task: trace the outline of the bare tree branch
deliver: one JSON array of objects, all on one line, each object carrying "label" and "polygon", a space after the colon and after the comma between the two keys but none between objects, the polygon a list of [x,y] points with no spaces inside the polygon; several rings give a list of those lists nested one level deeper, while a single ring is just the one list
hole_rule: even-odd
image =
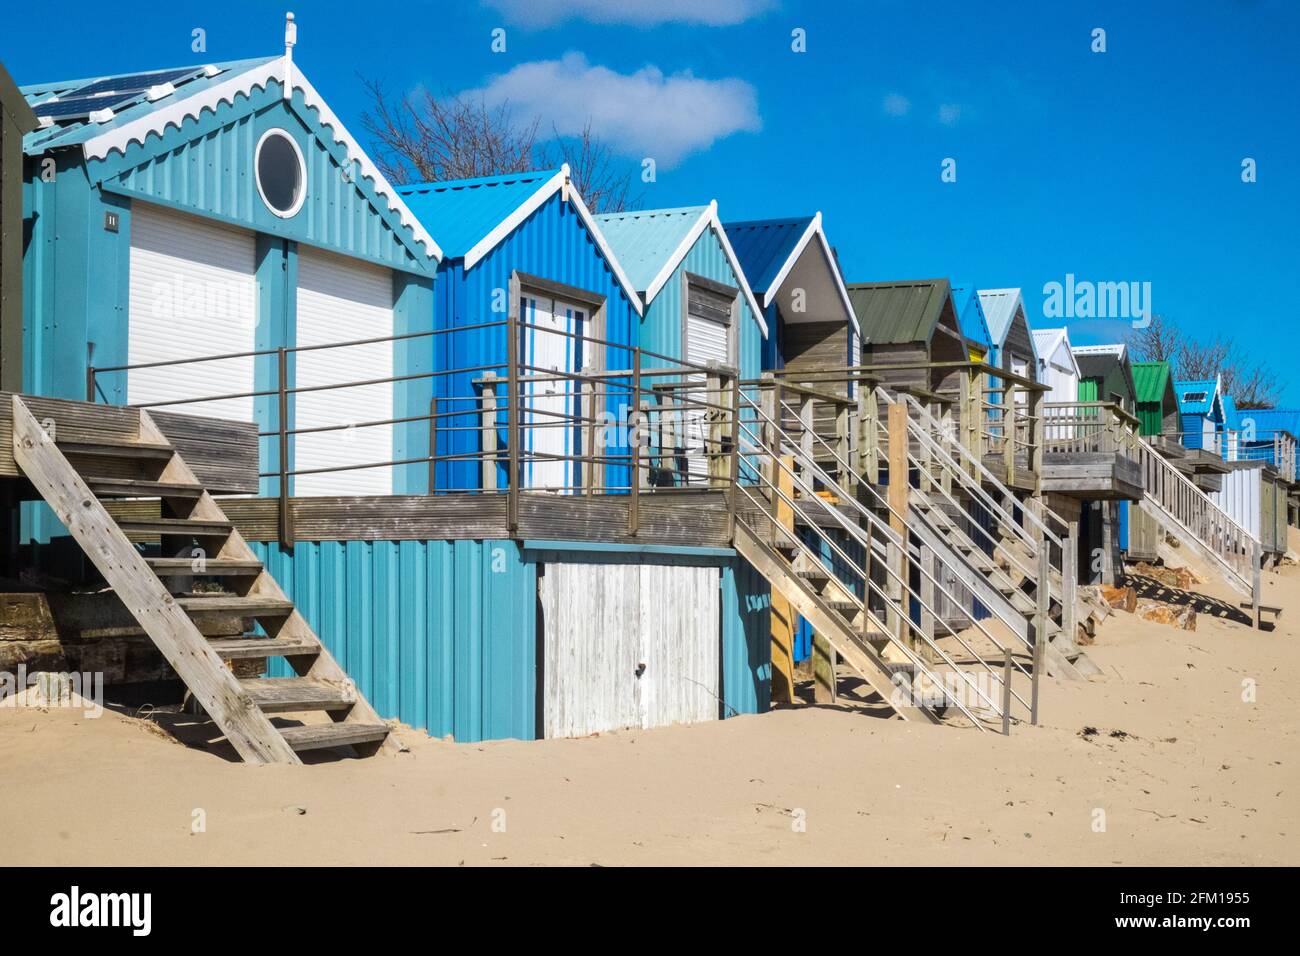
[{"label": "bare tree branch", "polygon": [[362,116],[362,125],[371,139],[372,153],[383,175],[396,184],[470,178],[570,165],[570,176],[589,207],[596,212],[617,212],[627,208],[631,171],[621,168],[612,150],[594,135],[589,121],[579,136],[565,138],[554,128],[551,142],[538,140],[539,118],[521,124],[508,102],[491,108],[481,99],[447,93],[440,97],[425,89],[400,97],[394,96],[377,80],[361,79],[371,99],[371,107]]},{"label": "bare tree branch", "polygon": [[1131,331],[1126,341],[1138,361],[1169,361],[1177,378],[1187,380],[1209,380],[1221,375],[1223,388],[1242,410],[1273,407],[1281,390],[1277,376],[1265,363],[1254,363],[1247,358],[1231,338],[1218,336],[1207,342],[1193,339],[1164,317],[1155,315],[1148,327]]}]

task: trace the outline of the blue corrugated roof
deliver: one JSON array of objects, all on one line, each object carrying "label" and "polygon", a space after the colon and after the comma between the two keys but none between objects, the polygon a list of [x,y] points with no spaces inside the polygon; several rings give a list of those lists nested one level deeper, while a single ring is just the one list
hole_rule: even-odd
[{"label": "blue corrugated roof", "polygon": [[[93,122],[84,117],[67,122],[44,126],[29,134],[24,140],[24,149],[31,154],[53,148],[79,144],[157,111],[248,71],[266,66],[279,57],[270,56],[211,64],[214,70],[205,72],[207,66],[201,63],[190,66],[31,84],[19,87],[22,94],[39,114],[41,105],[55,98],[68,100],[78,96],[78,91],[94,85],[112,87],[108,81],[146,76],[150,73],[166,74],[181,69],[193,70],[193,75],[172,80],[175,91],[152,101],[142,91],[127,100],[119,99],[113,109],[113,118],[106,122]],[[106,107],[115,100],[109,96],[104,98]]]},{"label": "blue corrugated roof", "polygon": [[624,212],[598,215],[594,217],[636,290],[644,293],[691,230],[708,210],[710,206],[693,206],[679,208]]},{"label": "blue corrugated roof", "polygon": [[439,245],[446,258],[461,258],[548,182],[558,174],[559,170],[525,172],[432,183],[410,184],[397,187],[398,193]]},{"label": "blue corrugated roof", "polygon": [[968,284],[954,284],[951,288],[956,313],[959,319],[962,334],[973,343],[986,350],[990,347],[991,340],[987,321],[982,305],[981,299],[974,287]]},{"label": "blue corrugated roof", "polygon": [[1300,409],[1247,409],[1238,411],[1238,428],[1252,421],[1257,440],[1269,440],[1278,432],[1286,432],[1295,437],[1300,438]]},{"label": "blue corrugated roof", "polygon": [[[1216,398],[1217,380],[1176,380],[1174,385],[1181,413],[1207,415],[1211,414],[1213,404]],[[1197,399],[1188,399],[1187,396],[1203,393],[1204,397]]]},{"label": "blue corrugated roof", "polygon": [[813,220],[813,215],[793,218],[745,221],[724,224],[724,228],[751,287],[759,296],[767,292]]}]

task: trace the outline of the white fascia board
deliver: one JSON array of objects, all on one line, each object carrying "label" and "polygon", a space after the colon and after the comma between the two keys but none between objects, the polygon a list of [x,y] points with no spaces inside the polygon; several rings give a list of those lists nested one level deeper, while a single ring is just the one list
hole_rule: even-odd
[{"label": "white fascia board", "polygon": [[466,271],[470,270],[552,196],[563,187],[566,177],[563,171],[557,173],[543,184],[508,216],[500,222],[468,251],[464,258],[464,267]]},{"label": "white fascia board", "polygon": [[769,334],[763,310],[759,305],[736,255],[718,215],[715,199],[709,206],[708,219],[740,284],[741,289],[765,339]]},{"label": "white fascia board", "polygon": [[860,341],[862,340],[860,325],[839,271],[838,265],[823,229],[821,212],[818,211],[773,281],[769,289],[764,292],[764,304],[768,305],[774,300],[789,273],[814,237],[818,239],[832,273],[833,279],[845,310]]},{"label": "white fascia board", "polygon": [[[625,292],[638,316],[644,316],[644,307],[641,298],[626,275],[611,247],[581,197],[577,189],[570,186],[566,190],[566,199],[573,205],[584,225],[592,236],[614,274],[616,279]],[[563,175],[566,181],[569,175],[569,168],[566,164],[563,168]]]},{"label": "white fascia board", "polygon": [[[162,134],[169,125],[181,128],[186,118],[198,118],[204,109],[214,110],[223,102],[233,104],[237,95],[249,96],[256,87],[265,87],[272,79],[283,83],[289,72],[287,58],[279,57],[269,62],[240,73],[190,96],[186,96],[130,122],[86,141],[82,146],[86,160],[105,158],[114,149],[124,154],[132,141],[144,144],[150,133]],[[293,70],[293,86],[303,91],[305,105],[317,111],[321,125],[330,127],[337,142],[343,145],[349,161],[357,163],[361,175],[370,179],[377,194],[383,196],[402,224],[411,230],[415,240],[423,245],[429,258],[442,259],[442,251],[365,152],[315,90],[300,70]]]},{"label": "white fascia board", "polygon": [[644,291],[644,300],[647,307],[671,276],[680,262],[684,259],[709,224],[711,208],[702,212],[686,235],[666,261],[659,272]]}]

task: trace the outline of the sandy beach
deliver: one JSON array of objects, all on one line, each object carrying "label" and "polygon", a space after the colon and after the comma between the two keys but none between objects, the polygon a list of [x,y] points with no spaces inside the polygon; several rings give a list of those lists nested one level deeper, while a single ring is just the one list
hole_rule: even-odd
[{"label": "sandy beach", "polygon": [[[1087,651],[1104,673],[1083,683],[1043,682],[1042,726],[1017,725],[1010,736],[878,719],[850,706],[797,707],[715,723],[565,740],[454,744],[406,730],[407,754],[368,761],[347,760],[301,767],[245,766],[212,751],[183,745],[152,721],[109,711],[97,720],[71,709],[0,708],[0,762],[7,784],[0,833],[11,859],[33,864],[449,864],[453,865],[802,864],[1235,865],[1300,864],[1300,693],[1290,679],[1300,668],[1300,567],[1265,572],[1265,602],[1284,608],[1276,630],[1260,632],[1201,614],[1196,631],[1183,631],[1116,611]],[[187,740],[203,727],[180,728]]]}]

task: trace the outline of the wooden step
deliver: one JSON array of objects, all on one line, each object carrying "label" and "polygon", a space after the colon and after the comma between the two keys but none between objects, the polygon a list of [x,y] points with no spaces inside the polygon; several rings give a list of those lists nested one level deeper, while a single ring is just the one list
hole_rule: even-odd
[{"label": "wooden step", "polygon": [[306,725],[298,727],[280,729],[280,734],[296,752],[360,744],[381,742],[388,736],[389,728],[383,724],[370,724],[358,722],[340,722],[327,724]]},{"label": "wooden step", "polygon": [[292,601],[277,598],[245,597],[223,594],[189,595],[177,598],[176,603],[190,614],[203,613],[217,613],[257,618],[286,616],[293,612],[294,606]]},{"label": "wooden step", "polygon": [[831,600],[825,602],[829,608],[842,614],[855,614],[860,613],[861,608],[856,602],[846,601]]},{"label": "wooden step", "polygon": [[175,518],[152,518],[148,519],[117,519],[118,528],[128,535],[184,535],[192,537],[215,537],[228,535],[234,526],[228,521],[179,519]]},{"label": "wooden step", "polygon": [[331,710],[347,710],[355,701],[354,692],[349,688],[307,678],[292,677],[288,678],[250,678],[241,680],[240,684],[262,711],[268,714],[300,711]]},{"label": "wooden step", "polygon": [[201,485],[117,478],[88,477],[84,479],[92,492],[99,498],[157,498],[164,497],[173,498],[196,499],[202,496],[204,489]]},{"label": "wooden step", "polygon": [[87,456],[125,458],[141,460],[167,461],[176,453],[172,445],[137,441],[69,441],[56,439],[55,444],[65,456]]},{"label": "wooden step", "polygon": [[202,571],[194,571],[195,559],[180,557],[165,558],[161,557],[150,557],[145,560],[159,576],[177,575],[188,576],[209,576],[218,577],[255,576],[263,570],[262,562],[254,559],[249,560],[222,558],[203,558]]},{"label": "wooden step", "polygon": [[814,582],[821,582],[828,581],[830,577],[829,572],[822,568],[802,568],[795,571],[797,577]]},{"label": "wooden step", "polygon": [[320,653],[321,646],[319,642],[300,638],[272,638],[255,636],[232,638],[209,638],[209,644],[222,660],[252,659],[266,657],[280,657]]}]

